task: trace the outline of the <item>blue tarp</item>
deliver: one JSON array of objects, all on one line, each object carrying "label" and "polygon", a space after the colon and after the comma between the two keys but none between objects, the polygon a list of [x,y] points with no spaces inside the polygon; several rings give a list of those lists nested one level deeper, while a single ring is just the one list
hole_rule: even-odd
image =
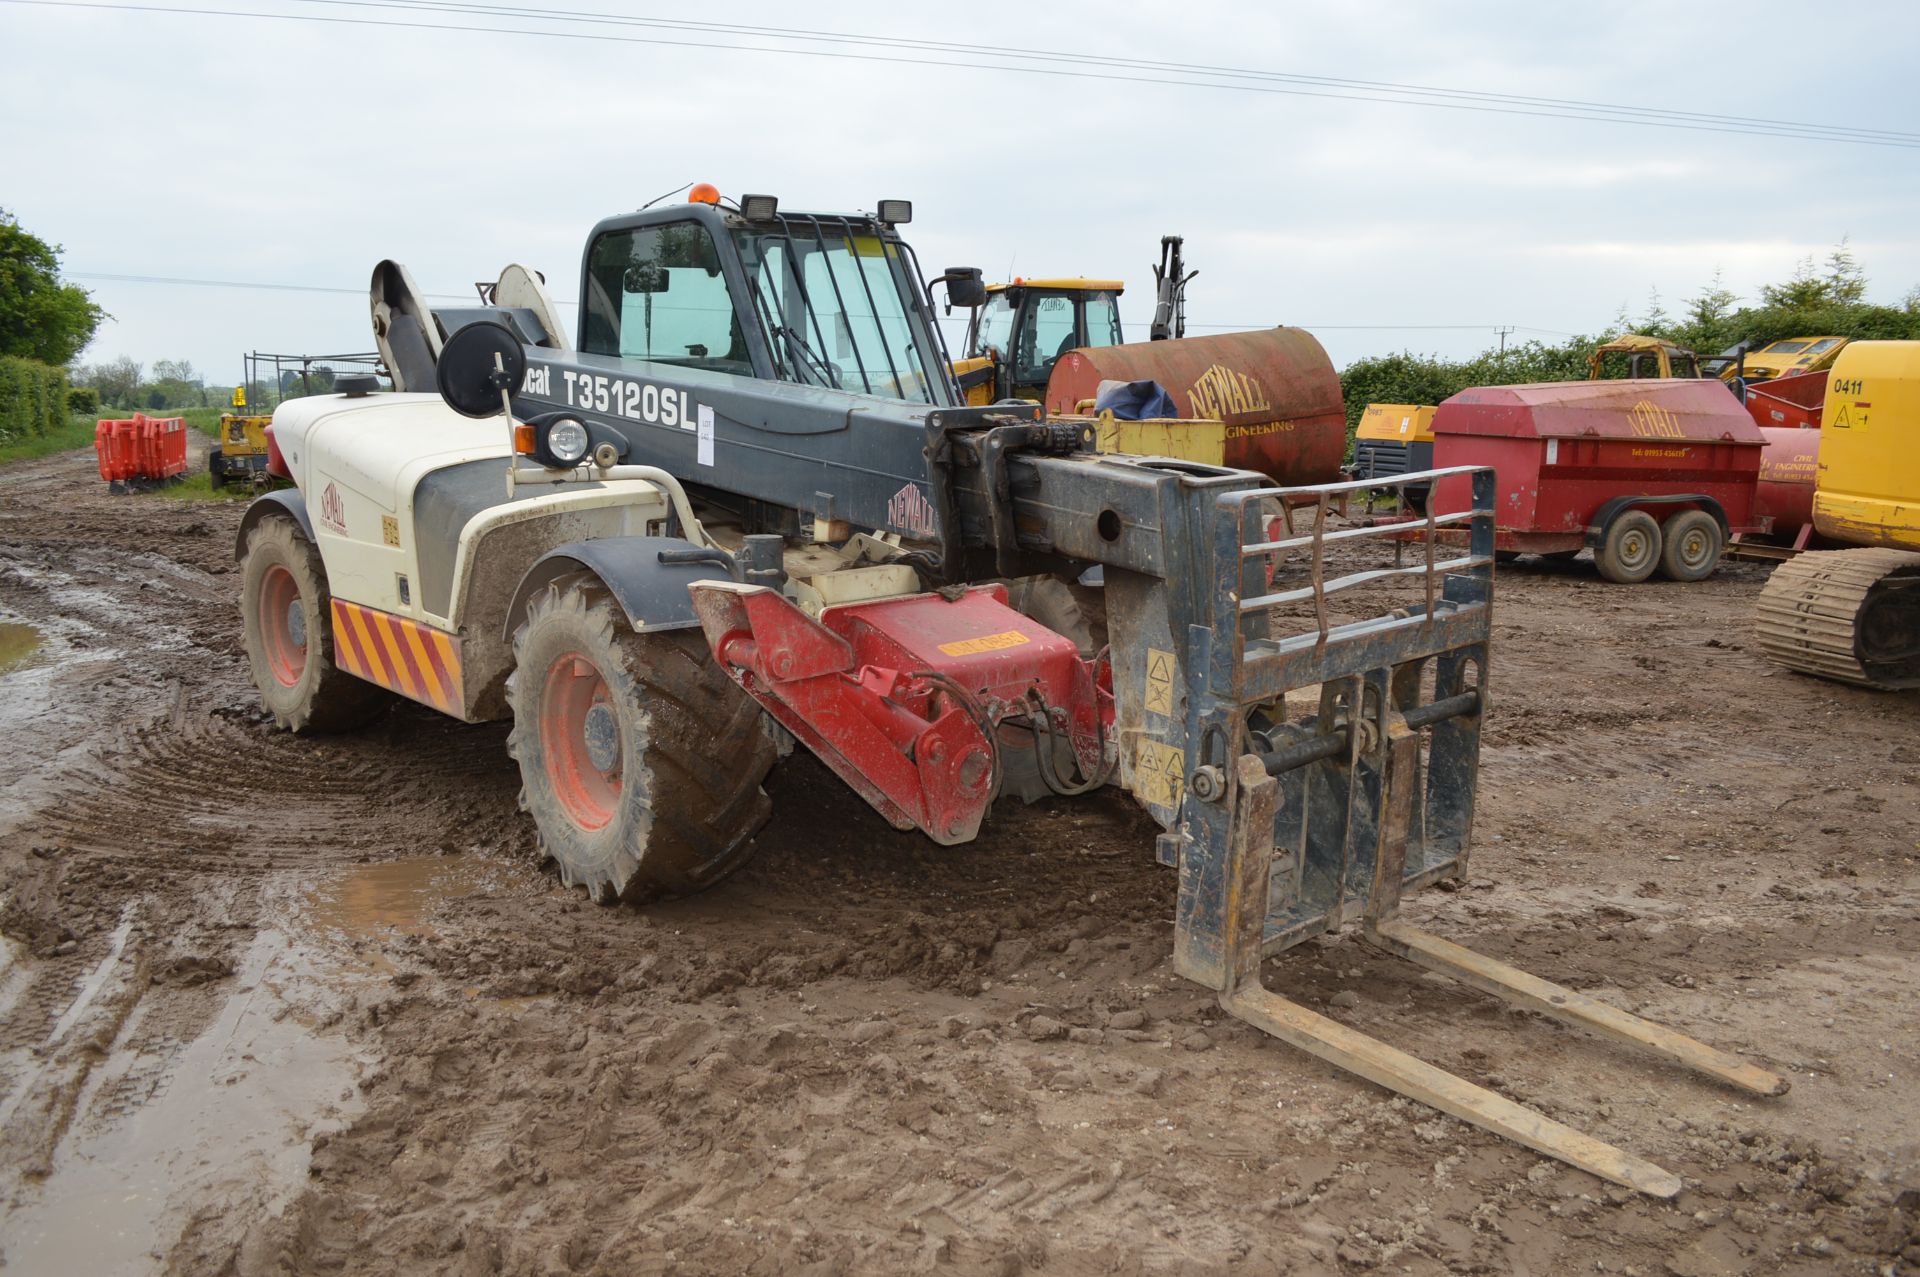
[{"label": "blue tarp", "polygon": [[1116,419],[1135,420],[1177,418],[1179,413],[1168,391],[1156,381],[1150,379],[1128,382],[1102,382],[1095,403],[1095,413],[1111,411]]}]

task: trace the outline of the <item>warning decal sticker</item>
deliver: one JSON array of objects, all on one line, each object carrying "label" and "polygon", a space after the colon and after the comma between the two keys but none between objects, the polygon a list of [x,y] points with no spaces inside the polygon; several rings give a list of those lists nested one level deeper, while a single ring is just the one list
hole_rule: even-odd
[{"label": "warning decal sticker", "polygon": [[1173,677],[1177,667],[1173,653],[1149,647],[1147,654],[1145,709],[1149,712],[1168,717],[1173,715]]},{"label": "warning decal sticker", "polygon": [[1132,788],[1140,800],[1150,805],[1173,809],[1180,805],[1184,791],[1184,751],[1142,736],[1138,742]]},{"label": "warning decal sticker", "polygon": [[1031,641],[1027,635],[1019,631],[1008,631],[939,645],[938,651],[950,656],[964,656],[1005,649],[1027,644]]}]

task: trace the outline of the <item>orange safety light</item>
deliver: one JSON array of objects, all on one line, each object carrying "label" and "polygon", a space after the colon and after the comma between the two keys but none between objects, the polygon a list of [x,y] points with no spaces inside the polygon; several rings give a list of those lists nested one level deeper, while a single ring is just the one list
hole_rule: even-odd
[{"label": "orange safety light", "polygon": [[701,182],[694,185],[689,192],[688,203],[702,203],[712,205],[717,205],[722,197],[716,187],[710,183]]},{"label": "orange safety light", "polygon": [[533,455],[536,447],[535,428],[530,423],[515,423],[513,427],[513,444],[515,452],[524,455]]}]

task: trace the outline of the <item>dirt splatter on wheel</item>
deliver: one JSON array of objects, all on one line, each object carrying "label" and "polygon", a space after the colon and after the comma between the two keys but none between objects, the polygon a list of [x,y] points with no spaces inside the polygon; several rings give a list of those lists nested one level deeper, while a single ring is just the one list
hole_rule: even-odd
[{"label": "dirt splatter on wheel", "polygon": [[1699,581],[1711,575],[1717,567],[1724,545],[1724,540],[1719,522],[1710,514],[1701,510],[1685,510],[1671,516],[1662,527],[1662,547],[1659,564],[1661,574],[1671,580],[1685,582]]},{"label": "dirt splatter on wheel", "polygon": [[1595,561],[1601,575],[1613,583],[1630,584],[1642,582],[1650,576],[1660,561],[1662,540],[1659,524],[1645,510],[1631,509],[1621,513],[1609,524],[1602,544],[1595,551]]},{"label": "dirt splatter on wheel", "polygon": [[389,693],[338,668],[335,663],[330,594],[319,553],[290,519],[275,517],[264,519],[249,535],[242,563],[243,640],[253,678],[265,705],[282,728],[298,733],[322,733],[349,730],[367,723],[392,703]]},{"label": "dirt splatter on wheel", "polygon": [[522,775],[522,806],[534,819],[542,851],[555,862],[563,881],[606,903],[689,894],[715,884],[750,858],[752,836],[767,820],[772,805],[761,784],[779,754],[776,732],[764,713],[716,664],[699,629],[635,634],[606,593],[584,576],[559,581],[536,598],[515,638],[515,668],[506,688],[515,723],[508,744]]}]

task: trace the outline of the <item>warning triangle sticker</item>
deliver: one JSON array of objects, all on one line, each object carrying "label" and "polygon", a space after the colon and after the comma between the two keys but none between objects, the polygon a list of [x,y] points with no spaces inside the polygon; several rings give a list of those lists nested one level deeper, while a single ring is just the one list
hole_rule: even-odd
[{"label": "warning triangle sticker", "polygon": [[1852,424],[1849,407],[1844,403],[1839,406],[1838,414],[1828,424],[1835,428],[1850,428]]},{"label": "warning triangle sticker", "polygon": [[1171,682],[1171,657],[1166,653],[1153,652],[1148,674],[1150,680],[1158,682]]}]

